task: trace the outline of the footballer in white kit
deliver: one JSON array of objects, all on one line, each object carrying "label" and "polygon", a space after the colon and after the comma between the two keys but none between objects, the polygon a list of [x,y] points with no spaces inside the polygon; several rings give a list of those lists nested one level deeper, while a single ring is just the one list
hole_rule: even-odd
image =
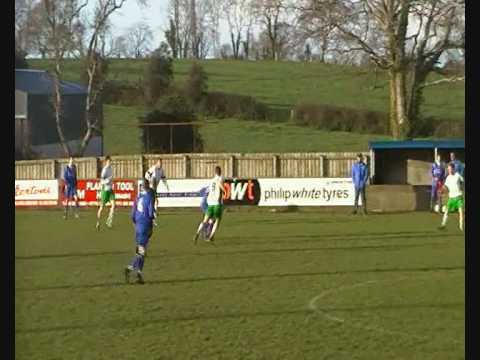
[{"label": "footballer in white kit", "polygon": [[200,224],[194,239],[195,244],[201,231],[206,227],[213,223],[213,227],[210,233],[210,235],[205,241],[213,241],[214,236],[217,230],[221,220],[223,211],[223,195],[225,191],[224,188],[224,178],[221,174],[221,169],[218,165],[215,168],[215,174],[214,178],[210,182],[208,188],[209,192],[207,198],[207,210],[205,216],[203,220]]},{"label": "footballer in white kit", "polygon": [[[157,188],[161,180],[169,192],[169,187],[166,178],[161,159],[158,159],[156,163],[146,171],[144,178],[148,181],[150,185],[150,189],[153,190],[155,209],[155,211],[158,207]],[[156,223],[154,220],[154,224],[156,227]],[[156,217],[156,210],[155,212],[155,219]]]},{"label": "footballer in white kit", "polygon": [[445,229],[449,213],[456,212],[458,211],[459,215],[459,229],[463,232],[463,212],[464,202],[462,189],[462,185],[464,181],[463,177],[459,173],[455,172],[455,166],[452,162],[448,166],[448,175],[446,179],[443,187],[448,189],[448,194],[449,198],[447,204],[441,224],[440,229]]}]

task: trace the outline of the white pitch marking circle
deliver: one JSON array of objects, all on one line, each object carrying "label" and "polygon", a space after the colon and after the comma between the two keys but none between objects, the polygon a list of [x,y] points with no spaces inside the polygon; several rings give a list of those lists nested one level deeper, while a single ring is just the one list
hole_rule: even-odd
[{"label": "white pitch marking circle", "polygon": [[[352,320],[345,319],[340,317],[334,316],[323,310],[317,308],[317,302],[328,295],[340,292],[344,290],[367,286],[383,282],[389,282],[391,283],[404,280],[411,280],[413,277],[403,277],[403,278],[380,280],[373,280],[347,285],[325,290],[310,300],[307,307],[314,312],[319,314],[331,321],[339,323],[343,323],[351,327],[367,330],[370,330],[393,335],[401,335],[407,337],[425,341],[426,340],[431,340],[431,337],[417,335],[405,332],[389,330],[381,327],[372,326],[368,326],[356,323]],[[460,341],[452,339],[444,339],[456,343],[464,343]]]}]

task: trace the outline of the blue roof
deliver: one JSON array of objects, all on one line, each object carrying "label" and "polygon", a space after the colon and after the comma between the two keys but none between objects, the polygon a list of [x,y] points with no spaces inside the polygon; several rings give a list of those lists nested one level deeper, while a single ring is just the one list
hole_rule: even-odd
[{"label": "blue roof", "polygon": [[[19,90],[29,94],[42,95],[49,95],[53,94],[53,79],[46,71],[25,69],[15,69],[15,90]],[[63,95],[82,95],[87,94],[87,90],[84,86],[74,83],[61,81],[61,91]]]},{"label": "blue roof", "polygon": [[373,150],[378,149],[432,149],[436,148],[453,149],[465,149],[465,141],[462,139],[454,139],[452,140],[420,140],[398,141],[369,141],[369,148]]}]

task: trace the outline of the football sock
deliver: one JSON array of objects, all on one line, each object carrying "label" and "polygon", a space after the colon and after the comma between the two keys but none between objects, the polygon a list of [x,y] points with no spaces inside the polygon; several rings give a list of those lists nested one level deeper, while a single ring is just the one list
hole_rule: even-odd
[{"label": "football sock", "polygon": [[197,234],[201,232],[204,226],[204,222],[202,221],[199,226],[197,230]]},{"label": "football sock", "polygon": [[145,259],[145,257],[141,255],[139,255],[138,268],[140,271],[144,271],[143,270]]},{"label": "football sock", "polygon": [[442,226],[445,226],[447,222],[448,216],[448,211],[449,210],[445,211],[442,221]]}]

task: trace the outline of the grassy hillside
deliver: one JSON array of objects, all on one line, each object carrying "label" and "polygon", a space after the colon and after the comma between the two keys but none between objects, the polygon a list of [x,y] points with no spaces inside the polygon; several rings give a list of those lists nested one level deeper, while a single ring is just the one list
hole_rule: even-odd
[{"label": "grassy hillside", "polygon": [[[264,123],[234,119],[206,120],[199,130],[205,145],[204,152],[239,152],[243,153],[256,152],[282,152],[349,151],[361,151],[368,149],[368,141],[387,139],[389,138],[379,135],[357,134],[345,132],[330,132],[296,126],[285,122],[275,123]],[[105,152],[112,154],[134,154],[141,153],[140,132],[136,125],[136,117],[142,114],[142,108],[105,105],[105,135],[104,140]]]},{"label": "grassy hillside", "polygon": [[[297,103],[301,102],[318,103],[381,111],[388,111],[389,98],[386,73],[378,74],[377,88],[373,89],[375,75],[372,69],[315,63],[256,61],[242,61],[206,60],[201,62],[209,78],[209,89],[253,96],[277,109],[289,109]],[[448,119],[464,119],[464,82],[442,84],[426,89],[424,110],[425,114]],[[142,77],[147,60],[112,60],[110,66],[110,78],[125,79],[129,81],[137,81]],[[80,77],[80,63],[73,60],[65,62],[65,75],[68,80],[78,81]],[[185,78],[191,64],[191,60],[179,60],[174,63],[175,79],[180,82]],[[51,63],[40,60],[29,60],[33,68],[48,69]]]}]

